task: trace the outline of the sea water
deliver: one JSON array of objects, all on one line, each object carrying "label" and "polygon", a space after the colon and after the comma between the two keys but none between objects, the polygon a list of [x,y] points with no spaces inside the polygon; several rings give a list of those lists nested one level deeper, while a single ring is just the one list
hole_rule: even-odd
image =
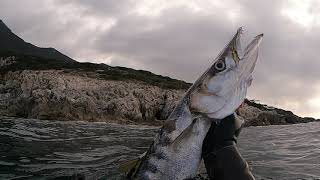
[{"label": "sea water", "polygon": [[[106,123],[49,121],[17,118],[0,117],[0,179],[75,179],[79,178],[88,179],[120,179],[121,175],[117,167],[122,162],[136,157],[146,151],[152,141],[155,134],[159,128],[148,126],[122,125]],[[275,126],[253,127],[244,128],[241,133],[238,144],[241,153],[248,162],[253,173],[256,179],[273,179],[277,180],[316,179],[320,180],[320,122],[313,122],[313,123],[290,125]]]}]

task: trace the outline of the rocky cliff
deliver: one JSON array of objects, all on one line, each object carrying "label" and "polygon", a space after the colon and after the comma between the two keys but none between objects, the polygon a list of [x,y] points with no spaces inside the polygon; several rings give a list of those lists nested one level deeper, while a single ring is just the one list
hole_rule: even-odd
[{"label": "rocky cliff", "polygon": [[183,90],[178,90],[162,89],[156,86],[149,85],[143,82],[135,81],[120,81],[96,79],[73,71],[66,72],[62,70],[47,70],[37,71],[25,70],[23,71],[9,72],[1,76],[0,93],[0,113],[1,115],[43,119],[72,120],[95,121],[104,121],[126,123],[132,122],[141,123],[157,124],[157,120],[163,120],[168,116],[174,107],[177,100],[183,94]]},{"label": "rocky cliff", "polygon": [[[157,125],[161,124],[161,120],[166,119],[185,90],[167,89],[151,85],[144,82],[135,80],[122,81],[100,79],[88,74],[73,70],[24,70],[22,71],[10,71],[1,75],[0,92],[0,115],[21,117],[43,119],[66,120],[97,121],[101,121],[123,123],[140,123]],[[244,105],[240,110],[240,114],[246,121],[247,126],[300,123],[313,121],[316,119],[310,118],[302,118],[295,115],[291,112],[256,103],[252,101],[246,100]]]},{"label": "rocky cliff", "polygon": [[316,121],[316,119],[308,117],[300,117],[294,114],[293,112],[273,107],[267,106],[269,105],[261,104],[257,103],[251,100],[246,99],[244,102],[243,106],[239,110],[239,115],[244,118],[245,122],[245,126],[256,126],[277,125],[283,125],[288,124],[305,123],[315,121]]}]

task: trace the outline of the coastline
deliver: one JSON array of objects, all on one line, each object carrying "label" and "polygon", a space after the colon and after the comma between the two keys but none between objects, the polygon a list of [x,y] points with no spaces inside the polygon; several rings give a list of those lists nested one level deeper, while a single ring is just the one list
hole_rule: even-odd
[{"label": "coastline", "polygon": [[[22,71],[10,71],[1,75],[0,88],[0,115],[5,116],[51,120],[70,121],[107,122],[121,124],[150,125],[155,126],[160,126],[164,120],[168,117],[178,101],[187,89],[167,89],[155,86],[136,80],[106,80],[97,77],[98,75],[91,72],[90,76],[86,73],[74,70],[70,71],[62,70],[24,70]],[[240,110],[240,115],[245,121],[245,126],[277,125],[303,123],[317,121],[313,118],[302,118],[288,111],[258,103],[246,99],[244,105]]]}]

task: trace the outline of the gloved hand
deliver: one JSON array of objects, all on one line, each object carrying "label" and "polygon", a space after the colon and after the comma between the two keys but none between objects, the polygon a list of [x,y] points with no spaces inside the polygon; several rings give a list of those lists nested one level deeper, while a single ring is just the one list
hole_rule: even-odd
[{"label": "gloved hand", "polygon": [[202,149],[203,157],[205,157],[213,153],[215,153],[221,149],[227,146],[235,145],[237,143],[237,139],[240,133],[244,121],[241,119],[234,113],[221,120],[219,124],[216,124],[216,122],[213,122],[204,140]]},{"label": "gloved hand", "polygon": [[217,124],[213,122],[204,140],[202,150],[202,155],[207,172],[210,179],[219,180],[255,180],[249,169],[249,167],[245,160],[242,158],[236,146],[237,140],[242,126],[244,121],[238,118],[236,114],[232,114],[223,119]]}]

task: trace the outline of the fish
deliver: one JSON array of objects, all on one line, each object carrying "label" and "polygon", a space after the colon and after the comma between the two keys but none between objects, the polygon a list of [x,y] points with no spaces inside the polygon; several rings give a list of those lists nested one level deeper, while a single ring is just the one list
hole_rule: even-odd
[{"label": "fish", "polygon": [[204,72],[186,92],[165,122],[159,131],[147,152],[136,160],[128,163],[133,167],[127,175],[133,179],[141,179],[145,180],[158,179],[169,180],[182,179],[186,179],[195,177],[202,158],[201,154],[203,141],[213,121],[218,123],[224,118],[233,113],[241,105],[245,98],[247,93],[247,88],[251,85],[253,72],[258,58],[258,53],[263,34],[256,36],[242,52],[240,38],[243,33],[242,28],[239,28],[231,40],[223,49],[214,60],[212,65]]}]

